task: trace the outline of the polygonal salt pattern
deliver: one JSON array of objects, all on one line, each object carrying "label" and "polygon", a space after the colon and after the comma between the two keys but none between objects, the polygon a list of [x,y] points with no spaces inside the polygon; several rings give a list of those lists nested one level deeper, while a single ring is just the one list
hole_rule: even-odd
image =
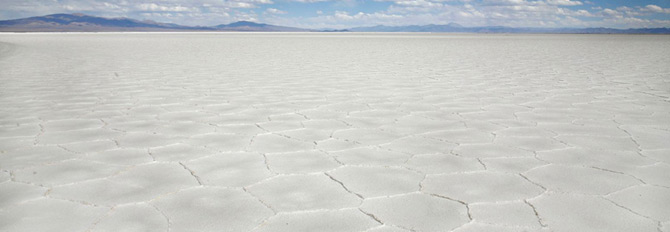
[{"label": "polygonal salt pattern", "polygon": [[637,185],[608,195],[607,198],[620,205],[632,211],[658,221],[670,221],[670,213],[665,206],[670,205],[670,189],[662,187],[646,185]]},{"label": "polygonal salt pattern", "polygon": [[80,154],[86,154],[99,152],[109,150],[115,149],[119,148],[117,144],[114,140],[108,139],[110,140],[99,140],[95,141],[79,142],[64,144],[59,144],[59,146],[69,151]]},{"label": "polygonal salt pattern", "polygon": [[263,153],[280,152],[290,152],[306,150],[312,149],[315,145],[297,140],[274,134],[262,134],[254,137],[249,147],[249,150]]},{"label": "polygonal salt pattern", "polygon": [[632,139],[641,147],[639,148],[645,150],[664,149],[670,149],[670,144],[666,141],[670,141],[670,131],[660,129],[651,127],[629,126],[621,126],[622,129],[631,134]]},{"label": "polygonal salt pattern", "polygon": [[494,139],[496,144],[503,144],[505,145],[532,151],[554,150],[563,148],[567,148],[568,146],[550,137],[524,136],[498,136]]},{"label": "polygonal salt pattern", "polygon": [[453,148],[457,146],[456,144],[442,141],[435,139],[418,136],[413,136],[409,137],[405,137],[400,139],[394,140],[382,146],[384,148],[389,149],[395,151],[409,153],[414,155],[421,154],[426,154],[443,153],[448,154]]},{"label": "polygonal salt pattern", "polygon": [[47,188],[25,183],[20,183],[12,181],[8,181],[6,182],[0,183],[0,209],[3,209],[14,204],[18,204],[30,200],[37,199],[43,197],[48,190]]},{"label": "polygonal salt pattern", "polygon": [[330,138],[325,140],[315,142],[316,144],[315,148],[321,150],[330,151],[332,152],[346,150],[355,148],[364,147],[364,145],[357,143],[353,141],[347,141],[339,139],[334,138]]},{"label": "polygonal salt pattern", "polygon": [[553,137],[557,135],[553,130],[548,130],[544,124],[539,127],[512,127],[496,131],[493,133],[497,136],[512,137],[532,137],[545,138],[549,138]]},{"label": "polygonal salt pattern", "polygon": [[308,142],[314,142],[323,140],[328,139],[331,137],[332,131],[319,129],[305,128],[300,129],[285,131],[277,132],[280,134],[291,138],[300,140]]},{"label": "polygonal salt pattern", "polygon": [[159,211],[155,207],[148,204],[143,203],[141,204],[132,204],[119,206],[111,209],[100,221],[96,223],[90,231],[94,232],[113,231],[119,231],[140,232],[145,231],[150,232],[167,231],[169,228],[169,224],[167,218]]},{"label": "polygonal salt pattern", "polygon": [[[77,231],[85,231],[108,212],[110,208],[82,204],[70,201],[45,198],[40,199],[6,207],[0,210],[0,229],[8,231],[68,231],[72,230]],[[44,225],[49,225],[46,229]]]},{"label": "polygonal salt pattern", "polygon": [[[226,134],[231,135],[229,134],[238,135],[243,138],[247,137],[250,139],[252,136],[260,133],[264,133],[265,131],[258,127],[257,125],[253,124],[225,124],[221,125],[216,125],[216,131],[217,133]],[[230,137],[231,139],[237,137],[237,136],[233,137]],[[218,141],[222,142],[224,141],[220,140]]]},{"label": "polygonal salt pattern", "polygon": [[[10,53],[0,53],[1,94],[0,121],[0,231],[441,231],[670,231],[670,219],[667,213],[670,164],[668,141],[670,128],[667,80],[668,66],[662,62],[669,52],[666,40],[658,36],[632,35],[619,38],[572,35],[484,35],[415,35],[225,34],[202,34],[156,35],[143,33],[120,35],[107,33],[103,35],[73,34],[0,34],[0,47],[10,46]],[[611,46],[618,47],[616,55],[601,55]],[[200,45],[199,53],[187,52]],[[492,46],[503,40],[508,46]]]},{"label": "polygonal salt pattern", "polygon": [[412,157],[406,162],[405,166],[422,172],[428,174],[452,173],[463,172],[478,171],[486,169],[485,167],[475,159],[471,158],[465,158],[449,154],[429,154],[425,155],[417,155]]},{"label": "polygonal salt pattern", "polygon": [[191,188],[151,201],[150,204],[155,205],[157,209],[169,219],[169,230],[182,231],[249,231],[255,227],[268,217],[274,215],[273,211],[266,207],[261,202],[242,190],[212,187],[201,187],[197,188]]},{"label": "polygonal salt pattern", "polygon": [[661,150],[645,150],[641,151],[641,154],[652,159],[657,160],[663,162],[667,164],[670,164],[670,155],[670,149],[663,149]]},{"label": "polygonal salt pattern", "polygon": [[171,122],[169,124],[157,127],[152,130],[155,132],[161,134],[171,135],[176,137],[187,138],[191,136],[202,134],[211,133],[215,132],[216,128],[215,126],[210,125],[202,123],[190,122]]},{"label": "polygonal salt pattern", "polygon": [[385,117],[381,118],[377,117],[352,117],[350,116],[343,119],[342,120],[352,127],[364,129],[374,129],[381,128],[379,127],[386,125],[394,123],[394,119]]},{"label": "polygonal salt pattern", "polygon": [[122,166],[112,165],[101,163],[79,160],[69,160],[47,165],[35,166],[18,170],[14,173],[15,181],[31,183],[43,186],[51,186],[60,185],[107,177],[118,173],[126,168]]},{"label": "polygonal salt pattern", "polygon": [[57,146],[33,146],[23,149],[19,149],[2,152],[2,162],[0,162],[0,169],[6,170],[19,169],[32,166],[62,161],[71,159],[81,156]]},{"label": "polygonal salt pattern", "polygon": [[298,121],[298,122],[307,120],[309,119],[304,116],[299,114],[294,113],[291,113],[287,114],[281,114],[267,116],[270,121]]},{"label": "polygonal salt pattern", "polygon": [[387,225],[382,225],[384,226],[379,226],[365,231],[368,232],[405,232],[410,231],[396,227]]},{"label": "polygonal salt pattern", "polygon": [[499,173],[487,171],[478,172],[447,174],[428,175],[422,183],[422,191],[433,194],[470,203],[520,200],[534,197],[545,191],[545,190],[520,176],[506,173]]},{"label": "polygonal salt pattern", "polygon": [[629,172],[639,166],[647,166],[655,163],[655,161],[641,157],[639,153],[635,151],[629,151],[595,150],[580,148],[568,148],[549,151],[543,151],[537,152],[537,158],[552,163],[573,166],[593,167],[620,172]]},{"label": "polygonal salt pattern", "polygon": [[493,142],[494,134],[482,131],[475,129],[467,128],[465,129],[449,130],[434,132],[423,134],[423,136],[434,138],[450,142],[459,144],[468,143],[488,143]]},{"label": "polygonal salt pattern", "polygon": [[458,228],[452,231],[455,232],[472,232],[485,231],[508,232],[521,232],[544,231],[548,232],[553,230],[550,229],[542,228],[528,228],[513,226],[494,225],[482,223],[470,223]]},{"label": "polygonal salt pattern", "polygon": [[554,231],[657,231],[657,223],[650,219],[637,215],[602,198],[597,196],[560,193],[549,193],[529,201],[535,208],[542,220],[548,227]]},{"label": "polygonal salt pattern", "polygon": [[252,231],[319,231],[334,232],[357,231],[365,231],[370,228],[380,225],[381,224],[373,219],[373,218],[354,208],[355,209],[349,209],[307,212],[281,213],[268,219],[267,221]]},{"label": "polygonal salt pattern", "polygon": [[266,154],[267,164],[272,171],[282,174],[297,174],[306,173],[323,172],[334,169],[341,165],[333,159],[333,158],[322,152],[317,150],[313,150],[309,151],[305,151],[284,153],[278,153]]},{"label": "polygonal salt pattern", "polygon": [[[290,175],[278,176],[245,188],[252,194],[257,197],[271,208],[279,212],[301,211],[308,210],[331,209],[337,209],[345,207],[357,207],[360,203],[361,199],[352,193],[346,191],[344,187],[327,176],[322,174],[315,174],[311,175]],[[329,199],[325,202],[323,199]]]},{"label": "polygonal salt pattern", "polygon": [[124,135],[120,132],[106,129],[102,128],[96,128],[92,129],[71,130],[59,131],[46,131],[42,134],[37,137],[37,143],[47,145],[52,144],[62,144],[89,141],[103,140],[118,137]]},{"label": "polygonal salt pattern", "polygon": [[61,120],[52,120],[42,124],[43,130],[48,131],[59,131],[80,130],[85,129],[102,128],[104,125],[103,121],[95,119],[65,119]]},{"label": "polygonal salt pattern", "polygon": [[118,118],[106,119],[107,125],[103,128],[107,128],[115,131],[128,132],[154,132],[155,129],[163,124],[156,120],[155,117],[149,117],[148,118],[139,120],[132,118],[128,119],[122,118]]},{"label": "polygonal salt pattern", "polygon": [[590,168],[557,165],[551,164],[534,169],[523,174],[527,177],[527,178],[541,184],[549,190],[560,192],[566,192],[586,194],[595,194],[602,195],[616,191],[624,188],[643,183],[633,177],[618,173]]},{"label": "polygonal salt pattern", "polygon": [[494,171],[502,172],[515,173],[522,173],[531,169],[548,164],[541,160],[534,157],[503,157],[501,158],[487,158],[481,159],[482,163],[485,165],[486,169]]},{"label": "polygonal salt pattern", "polygon": [[379,128],[385,131],[396,134],[401,135],[412,135],[424,133],[431,131],[438,130],[442,130],[465,129],[462,123],[457,121],[449,120],[437,120],[410,115],[395,120],[395,123],[386,125]]},{"label": "polygonal salt pattern", "polygon": [[120,148],[116,149],[112,149],[98,152],[92,152],[84,155],[82,159],[95,162],[102,163],[112,164],[117,165],[137,165],[149,163],[154,161],[154,157],[152,157],[150,152],[146,149],[138,148]]},{"label": "polygonal salt pattern", "polygon": [[183,188],[197,186],[198,182],[188,171],[178,164],[172,163],[156,163],[145,165],[132,167],[126,171],[108,178],[74,183],[74,184],[58,186],[48,193],[48,196],[55,198],[87,202],[99,205],[112,205],[139,202],[144,202],[160,196],[160,195],[176,191]]},{"label": "polygonal salt pattern", "polygon": [[534,153],[530,151],[508,146],[497,144],[466,144],[464,145],[460,145],[454,148],[452,152],[457,155],[465,157],[474,158],[488,158],[511,157],[530,157],[534,156]]},{"label": "polygonal salt pattern", "polygon": [[412,155],[407,153],[392,151],[372,146],[374,147],[364,147],[342,150],[334,152],[329,152],[329,154],[336,158],[340,162],[351,165],[394,165],[402,163],[409,159]]},{"label": "polygonal salt pattern", "polygon": [[365,198],[393,195],[418,191],[420,183],[424,176],[421,174],[404,168],[392,167],[369,167],[348,166],[335,169],[327,174],[338,181],[342,182],[345,187],[350,191],[356,193]]},{"label": "polygonal salt pattern", "polygon": [[303,127],[300,121],[272,121],[270,122],[257,123],[256,125],[260,128],[268,132],[278,132],[290,130],[302,129]]},{"label": "polygonal salt pattern", "polygon": [[658,163],[651,165],[638,167],[628,172],[630,174],[640,179],[648,184],[652,184],[661,186],[666,187],[670,187],[670,164],[662,163]]},{"label": "polygonal salt pattern", "polygon": [[419,193],[369,199],[365,200],[361,206],[361,210],[372,215],[386,225],[391,225],[412,231],[441,231],[454,229],[468,222],[469,220],[466,206],[455,201]]},{"label": "polygonal salt pattern", "polygon": [[222,152],[237,152],[246,150],[251,140],[251,136],[246,137],[246,136],[238,134],[220,133],[209,133],[205,134],[201,134],[192,136],[188,139],[184,140],[185,143],[195,146],[200,146],[214,150]]},{"label": "polygonal salt pattern", "polygon": [[136,132],[128,132],[116,139],[120,146],[126,148],[140,148],[145,149],[147,148],[164,146],[179,142],[183,139],[172,136],[161,134],[154,133]]},{"label": "polygonal salt pattern", "polygon": [[35,124],[31,125],[16,125],[0,126],[0,138],[10,137],[28,137],[26,138],[34,137],[40,134],[41,133],[41,129],[39,125]]},{"label": "polygonal salt pattern", "polygon": [[595,150],[636,150],[638,146],[631,137],[620,137],[598,136],[572,135],[560,135],[555,138],[558,140],[564,142],[573,147],[577,147],[590,149]]},{"label": "polygonal salt pattern", "polygon": [[347,141],[352,141],[367,145],[377,145],[387,143],[392,141],[401,137],[397,135],[379,130],[373,129],[349,129],[345,130],[341,130],[335,131],[332,135],[333,138],[341,139]]},{"label": "polygonal salt pattern", "polygon": [[575,123],[548,123],[542,124],[541,128],[554,132],[557,135],[591,135],[593,136],[604,135],[620,137],[629,135],[626,132],[615,126],[591,125],[594,123],[589,123],[589,125],[579,124],[576,119]]},{"label": "polygonal salt pattern", "polygon": [[[311,119],[302,123],[305,128],[309,128],[321,130],[332,131],[349,128],[349,126],[344,122],[339,120],[329,119]],[[328,113],[327,115],[336,116],[338,115],[336,115]]]},{"label": "polygonal salt pattern", "polygon": [[165,161],[180,162],[192,160],[197,159],[203,157],[215,155],[220,153],[211,149],[207,149],[203,147],[193,146],[188,144],[182,143],[178,143],[172,144],[166,146],[150,148],[148,152],[154,160],[159,161]]},{"label": "polygonal salt pattern", "polygon": [[518,227],[530,231],[531,229],[536,230],[542,227],[540,220],[535,214],[533,208],[529,205],[522,201],[511,201],[513,202],[489,203],[485,203],[469,204],[470,214],[475,221],[488,224],[501,225],[511,227]]},{"label": "polygonal salt pattern", "polygon": [[262,155],[257,153],[221,153],[223,154],[214,155],[181,163],[184,167],[191,171],[194,176],[203,184],[230,187],[242,187],[256,183],[261,180],[271,177],[273,174],[268,168]]}]

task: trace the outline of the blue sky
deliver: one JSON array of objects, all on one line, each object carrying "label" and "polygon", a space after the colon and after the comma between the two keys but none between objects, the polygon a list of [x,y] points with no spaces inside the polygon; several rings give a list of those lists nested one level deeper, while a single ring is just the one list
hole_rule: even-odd
[{"label": "blue sky", "polygon": [[288,26],[308,28],[346,28],[359,26],[388,25],[412,25],[456,23],[466,26],[558,27],[607,27],[620,28],[643,27],[670,27],[670,0],[648,0],[644,1],[622,0],[452,0],[316,0],[0,0],[0,19],[11,19],[57,13],[83,13],[97,16],[112,17],[126,17],[143,20],[149,20],[195,26],[210,26],[244,20]]}]

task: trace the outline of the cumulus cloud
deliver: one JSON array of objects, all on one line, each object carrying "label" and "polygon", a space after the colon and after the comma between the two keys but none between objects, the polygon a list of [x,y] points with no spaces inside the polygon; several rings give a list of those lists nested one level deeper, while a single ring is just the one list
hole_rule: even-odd
[{"label": "cumulus cloud", "polygon": [[143,3],[145,4],[141,4],[136,7],[140,10],[147,11],[163,11],[180,12],[184,12],[188,11],[197,10],[197,8],[192,8],[180,6],[181,5],[171,6],[160,5],[153,3]]},{"label": "cumulus cloud", "polygon": [[[57,13],[81,13],[109,17],[126,17],[190,25],[214,25],[241,20],[255,21],[310,28],[342,28],[359,26],[388,25],[444,24],[453,22],[468,26],[560,27],[588,27],[595,26],[618,27],[669,27],[670,8],[649,4],[640,5],[631,0],[628,4],[621,4],[604,8],[600,5],[586,0],[375,0],[386,7],[372,11],[357,6],[364,6],[363,0],[131,0],[0,0],[0,19],[18,18]],[[279,3],[288,1],[306,4],[314,4],[318,2],[331,2],[319,5],[326,8],[314,9],[312,16],[302,16],[286,9]]]},{"label": "cumulus cloud", "polygon": [[[587,1],[567,0],[482,0],[478,1],[446,0],[374,0],[393,3],[386,10],[373,13],[337,11],[328,16],[318,16],[319,22],[328,21],[332,24],[342,26],[349,25],[354,22],[361,26],[369,26],[381,24],[387,25],[442,24],[453,22],[468,26],[495,26],[534,27],[596,27],[607,26],[624,28],[628,25],[643,26],[660,26],[663,21],[640,18],[644,11],[661,13],[666,11],[657,7],[632,7],[612,9],[605,9],[597,7],[586,9],[576,7],[588,4],[594,4]],[[395,17],[384,17],[392,14]]]},{"label": "cumulus cloud", "polygon": [[655,5],[648,5],[640,9],[643,11],[646,11],[656,13],[670,13],[670,8],[663,8],[659,6]]},{"label": "cumulus cloud", "polygon": [[298,2],[307,3],[322,2],[331,1],[329,0],[286,0],[289,1]]},{"label": "cumulus cloud", "polygon": [[286,13],[288,12],[284,11],[274,8],[267,8],[265,12],[267,13],[274,14],[288,14]]},{"label": "cumulus cloud", "polygon": [[437,7],[442,6],[442,4],[434,2],[423,0],[405,0],[401,1],[395,1],[395,4],[403,6],[420,7]]},{"label": "cumulus cloud", "polygon": [[658,13],[662,13],[664,11],[663,8],[660,7],[656,5],[647,5],[644,9],[654,12]]},{"label": "cumulus cloud", "polygon": [[545,2],[551,5],[572,6],[583,5],[583,3],[579,1],[565,0],[548,0]]},{"label": "cumulus cloud", "polygon": [[226,2],[226,6],[234,8],[252,8],[257,7],[254,4],[246,2]]},{"label": "cumulus cloud", "polygon": [[403,16],[390,14],[378,13],[366,13],[360,12],[351,15],[346,12],[342,11],[337,11],[334,13],[334,17],[338,19],[345,20],[362,20],[369,21],[372,19],[399,19],[403,18]]}]

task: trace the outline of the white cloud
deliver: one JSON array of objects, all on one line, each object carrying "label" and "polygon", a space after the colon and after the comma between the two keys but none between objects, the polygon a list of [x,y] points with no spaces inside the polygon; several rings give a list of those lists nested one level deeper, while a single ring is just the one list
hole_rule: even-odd
[{"label": "white cloud", "polygon": [[[555,27],[587,27],[594,26],[617,27],[670,27],[669,19],[670,9],[651,4],[637,5],[635,1],[630,1],[625,6],[614,6],[606,9],[595,3],[584,0],[401,0],[373,0],[388,2],[390,7],[372,12],[357,8],[364,0],[134,0],[0,0],[0,19],[18,18],[57,13],[81,13],[109,17],[124,17],[190,25],[214,25],[241,20],[257,21],[282,25],[312,28],[343,28],[359,26],[388,25],[410,25],[458,23],[467,26],[492,26],[496,25],[526,27],[550,26]],[[331,8],[314,9],[315,15],[310,17],[296,15],[274,3],[287,1],[308,3],[331,1],[325,6]]]},{"label": "white cloud", "polygon": [[402,1],[395,1],[395,4],[403,6],[420,7],[433,7],[442,6],[442,4],[424,0],[404,0]]},{"label": "white cloud", "polygon": [[288,12],[284,11],[274,8],[267,8],[265,12],[267,13],[274,14],[288,14],[286,13]]},{"label": "white cloud", "polygon": [[622,13],[616,10],[611,9],[607,8],[606,7],[603,11],[602,9],[602,13],[606,15],[613,16],[621,16],[622,14]]},{"label": "white cloud", "polygon": [[643,11],[646,11],[656,13],[670,13],[670,8],[663,8],[659,6],[655,5],[648,5],[640,9]]},{"label": "white cloud", "polygon": [[644,9],[654,12],[658,13],[662,13],[663,12],[663,8],[660,7],[656,5],[647,5]]},{"label": "white cloud", "polygon": [[578,11],[574,11],[572,15],[573,16],[592,17],[594,17],[594,15],[590,12],[586,10],[576,10]]},{"label": "white cloud", "polygon": [[338,19],[345,20],[350,20],[359,19],[364,16],[364,13],[360,12],[359,13],[354,15],[350,15],[346,12],[342,11],[337,11],[334,13],[334,17]]},{"label": "white cloud", "polygon": [[322,2],[329,1],[331,0],[286,0],[289,1],[298,2],[307,3]]},{"label": "white cloud", "polygon": [[226,4],[225,5],[232,8],[254,8],[257,6],[253,4],[252,3],[244,2],[226,2]]},{"label": "white cloud", "polygon": [[153,3],[146,3],[142,4],[139,4],[137,8],[144,11],[163,11],[176,12],[197,11],[197,8],[192,8],[180,6],[181,5],[171,6],[160,5]]},{"label": "white cloud", "polygon": [[529,3],[524,0],[482,0],[482,3],[484,3],[484,5],[518,5],[527,4]]},{"label": "white cloud", "polygon": [[239,12],[235,12],[235,13],[232,18],[234,19],[231,21],[258,21],[258,17],[254,12],[246,11],[241,11]]},{"label": "white cloud", "polygon": [[546,2],[551,5],[571,6],[582,5],[583,3],[579,1],[565,0],[547,0]]}]

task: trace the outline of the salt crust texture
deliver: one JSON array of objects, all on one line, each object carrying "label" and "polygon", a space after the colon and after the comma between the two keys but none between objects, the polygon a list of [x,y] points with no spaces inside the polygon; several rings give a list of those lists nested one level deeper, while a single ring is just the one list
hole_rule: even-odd
[{"label": "salt crust texture", "polygon": [[90,34],[0,34],[0,231],[615,231],[670,231],[670,41],[667,36],[620,35],[522,35],[251,33],[98,33]]}]

